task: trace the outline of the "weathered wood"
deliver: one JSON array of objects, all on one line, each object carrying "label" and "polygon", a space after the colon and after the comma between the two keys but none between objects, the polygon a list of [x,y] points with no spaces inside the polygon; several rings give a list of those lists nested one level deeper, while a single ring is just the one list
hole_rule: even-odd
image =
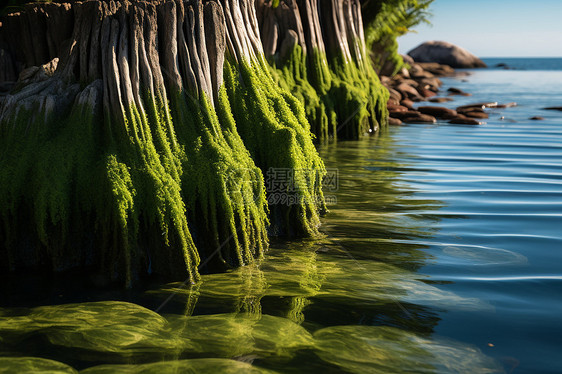
[{"label": "weathered wood", "polygon": [[214,1],[205,2],[204,11],[205,37],[210,67],[210,77],[212,81],[213,94],[217,95],[223,82],[223,70],[226,46],[226,36],[225,21],[223,11],[220,3]]}]

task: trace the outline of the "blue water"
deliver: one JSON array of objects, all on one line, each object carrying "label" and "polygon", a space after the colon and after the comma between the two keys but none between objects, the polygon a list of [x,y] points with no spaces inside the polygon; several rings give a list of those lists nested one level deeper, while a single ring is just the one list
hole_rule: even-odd
[{"label": "blue water", "polygon": [[503,69],[503,66],[498,68],[497,64],[505,64],[509,69],[536,71],[551,71],[562,70],[562,58],[544,57],[546,58],[520,58],[490,57],[481,59],[487,64],[489,69]]},{"label": "blue water", "polygon": [[[368,139],[323,145],[318,150],[337,177],[337,188],[326,190],[330,212],[323,220],[323,238],[289,242],[273,242],[264,260],[226,273],[203,275],[201,284],[154,284],[147,288],[124,293],[118,290],[77,291],[81,288],[70,281],[63,287],[32,279],[0,286],[9,288],[0,304],[0,371],[37,367],[68,372],[85,369],[85,373],[193,372],[378,373],[562,373],[562,131],[562,112],[542,110],[548,106],[562,106],[562,70],[544,69],[544,60],[510,61],[511,65],[537,66],[527,70],[484,69],[471,71],[471,75],[444,79],[443,92],[453,86],[473,94],[469,97],[457,97],[445,106],[452,107],[481,101],[518,102],[516,107],[489,110],[490,118],[481,126],[452,125],[441,121],[433,125],[412,124],[386,129]],[[532,116],[543,116],[544,121],[530,121]]]},{"label": "blue water", "polygon": [[[373,178],[378,178],[387,162],[408,165],[407,170],[400,169],[399,183],[413,192],[411,199],[441,201],[443,206],[436,209],[403,213],[432,227],[436,231],[430,239],[419,241],[429,259],[418,271],[437,283],[448,282],[438,288],[465,298],[476,298],[490,307],[470,311],[446,308],[439,314],[440,320],[434,330],[435,334],[473,344],[487,354],[503,362],[506,371],[536,373],[562,373],[562,223],[562,112],[543,111],[544,107],[562,105],[562,59],[501,59],[511,66],[528,70],[475,70],[469,77],[444,79],[445,87],[454,86],[472,93],[472,97],[457,98],[449,107],[483,101],[518,102],[515,108],[491,110],[486,125],[476,127],[456,126],[440,123],[433,125],[411,125],[391,129],[392,153],[385,160],[376,160]],[[531,121],[527,119],[535,115],[543,116],[545,121]]]}]

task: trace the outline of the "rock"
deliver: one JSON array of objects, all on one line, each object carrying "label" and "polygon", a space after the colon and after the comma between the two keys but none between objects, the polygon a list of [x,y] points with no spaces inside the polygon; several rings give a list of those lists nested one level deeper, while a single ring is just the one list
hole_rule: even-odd
[{"label": "rock", "polygon": [[414,105],[414,102],[408,99],[405,99],[401,101],[400,104],[401,105],[411,110],[414,110],[413,103]]},{"label": "rock", "polygon": [[550,107],[542,108],[545,110],[551,110],[562,111],[562,106],[558,107]]},{"label": "rock", "polygon": [[509,102],[511,103],[502,104],[498,104],[493,107],[494,108],[508,108],[517,106],[517,103],[513,102]]},{"label": "rock", "polygon": [[419,87],[419,83],[415,80],[411,79],[403,79],[397,78],[399,79],[394,79],[395,82],[399,82],[399,84],[404,83],[402,84],[406,84],[415,88]]},{"label": "rock", "polygon": [[544,117],[538,116],[534,116],[528,119],[532,120],[544,120]]},{"label": "rock", "polygon": [[483,102],[481,103],[477,103],[460,106],[457,109],[457,111],[469,110],[474,109],[480,109],[497,107],[499,103],[495,102]]},{"label": "rock", "polygon": [[397,106],[401,104],[400,103],[399,101],[392,98],[389,98],[388,103],[387,101],[387,106],[389,105],[393,105]]},{"label": "rock", "polygon": [[392,88],[387,87],[388,90],[390,95],[390,98],[399,102],[402,100],[402,94],[396,90]]},{"label": "rock", "polygon": [[448,123],[455,124],[474,125],[478,125],[482,124],[482,123],[475,119],[471,118],[461,117],[456,117],[458,118],[451,119]]},{"label": "rock", "polygon": [[397,91],[401,93],[404,98],[417,99],[421,99],[421,97],[417,90],[413,87],[405,83],[400,83],[396,88]]},{"label": "rock", "polygon": [[405,68],[400,69],[400,72],[398,74],[402,75],[405,79],[409,79],[410,78],[410,74],[408,70],[404,67]]},{"label": "rock", "polygon": [[424,114],[430,115],[441,119],[450,119],[454,118],[458,116],[458,114],[455,110],[437,106],[422,106],[417,108],[418,111]]},{"label": "rock", "polygon": [[389,125],[393,126],[397,126],[402,125],[403,122],[400,119],[391,117],[388,120]]},{"label": "rock", "polygon": [[422,75],[426,71],[418,64],[415,64],[411,65],[409,72],[412,77],[416,77]]},{"label": "rock", "polygon": [[380,78],[381,83],[386,86],[390,84],[392,80],[390,77],[383,75],[381,75]]},{"label": "rock", "polygon": [[397,118],[401,120],[406,123],[432,123],[436,122],[435,117],[423,114],[417,111],[408,111],[404,112],[395,112],[391,113],[392,118]]},{"label": "rock", "polygon": [[392,113],[393,112],[405,112],[409,110],[409,108],[399,105],[387,105],[387,109]]},{"label": "rock", "polygon": [[468,112],[463,112],[462,114],[467,117],[474,118],[485,119],[489,118],[489,115],[486,113],[478,111],[466,111]]},{"label": "rock", "polygon": [[411,56],[407,55],[400,55],[405,63],[411,66],[412,66],[416,63],[415,62]]},{"label": "rock", "polygon": [[421,96],[425,98],[428,98],[433,97],[437,95],[436,93],[426,88],[418,88],[418,91]]},{"label": "rock", "polygon": [[416,79],[433,78],[435,77],[431,72],[423,70],[412,73],[411,74],[412,78]]},{"label": "rock", "polygon": [[439,78],[435,77],[431,78],[422,78],[419,83],[425,87],[430,89],[434,91],[438,91],[439,87],[443,86],[442,85],[442,81]]},{"label": "rock", "polygon": [[403,121],[405,123],[434,123],[436,122],[436,118],[432,116],[423,114],[418,114],[420,115],[410,117],[406,117]]},{"label": "rock", "polygon": [[444,97],[434,97],[429,99],[429,101],[433,103],[443,103],[453,101],[453,99],[452,98]]},{"label": "rock", "polygon": [[455,68],[482,68],[487,67],[485,63],[477,57],[465,49],[443,41],[430,41],[422,44],[409,52],[408,55],[412,57],[417,62],[435,62]]},{"label": "rock", "polygon": [[467,112],[479,112],[484,113],[484,107],[464,107],[460,106],[462,107],[457,107],[456,111],[462,114],[463,114]]},{"label": "rock", "polygon": [[471,94],[465,92],[460,89],[453,87],[452,87],[447,90],[449,93],[449,95],[454,95],[467,96],[471,96]]},{"label": "rock", "polygon": [[451,67],[447,65],[439,64],[440,63],[430,62],[426,63],[420,62],[419,64],[424,70],[429,72],[434,75],[439,76],[450,76],[455,74],[455,70]]}]

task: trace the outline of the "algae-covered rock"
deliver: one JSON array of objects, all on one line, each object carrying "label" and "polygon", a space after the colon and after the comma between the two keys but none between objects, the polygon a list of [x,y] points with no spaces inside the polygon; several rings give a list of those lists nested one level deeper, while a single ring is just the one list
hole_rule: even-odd
[{"label": "algae-covered rock", "polygon": [[290,359],[298,350],[309,348],[313,344],[311,335],[305,329],[289,319],[261,314],[241,313],[191,316],[169,315],[165,318],[150,310],[132,303],[108,301],[38,307],[12,316],[0,318],[0,343],[9,349],[24,349],[28,351],[37,345],[41,352],[55,350],[58,357],[85,362],[132,363],[176,359],[180,357],[215,357],[230,358],[250,355],[280,359]]},{"label": "algae-covered rock", "polygon": [[121,374],[157,374],[178,373],[209,374],[220,373],[232,374],[237,373],[262,374],[272,373],[271,371],[253,366],[247,363],[233,360],[211,358],[209,359],[197,359],[159,362],[139,365],[102,365],[86,369],[80,372],[82,374],[110,374],[114,373]]},{"label": "algae-covered rock", "polygon": [[189,340],[179,338],[170,328],[166,319],[147,309],[131,303],[110,301],[37,307],[25,314],[9,317],[0,318],[0,332],[5,346],[16,346],[24,341],[41,341],[41,349],[47,349],[45,345],[55,347],[62,354],[69,358],[90,361],[104,360],[111,362],[125,363],[135,359],[154,359],[172,357],[179,352],[190,349]]},{"label": "algae-covered rock", "polygon": [[63,363],[38,357],[0,357],[0,373],[3,374],[17,373],[58,374],[74,374],[78,373],[75,369]]},{"label": "algae-covered rock", "polygon": [[242,313],[236,314],[202,315],[189,317],[174,315],[167,316],[173,331],[183,339],[188,340],[196,347],[189,352],[218,357],[235,357],[249,355],[253,355],[257,357],[273,357],[277,359],[291,358],[297,350],[310,348],[313,343],[312,336],[301,326],[285,318],[263,315],[254,315]]},{"label": "algae-covered rock", "polygon": [[406,373],[410,372],[423,373],[464,373],[468,372],[491,373],[502,373],[503,369],[500,364],[474,347],[453,341],[423,338],[415,334],[391,327],[361,326],[335,326],[318,330],[314,335],[317,355],[324,361],[337,365],[344,371],[354,373]]}]

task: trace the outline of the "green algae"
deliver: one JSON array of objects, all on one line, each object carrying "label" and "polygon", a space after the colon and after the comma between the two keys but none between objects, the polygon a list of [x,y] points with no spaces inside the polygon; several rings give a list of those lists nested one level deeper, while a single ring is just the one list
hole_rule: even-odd
[{"label": "green algae", "polygon": [[74,374],[78,373],[76,370],[66,364],[51,360],[35,357],[0,357],[0,373],[35,373],[42,374],[40,373],[51,374]]},{"label": "green algae", "polygon": [[3,344],[7,346],[17,346],[21,343],[33,348],[33,341],[42,342],[39,346],[43,351],[50,347],[56,347],[57,351],[69,359],[78,359],[86,361],[106,360],[118,363],[126,363],[141,359],[174,359],[178,353],[191,347],[189,341],[179,339],[170,329],[165,318],[147,309],[131,303],[109,301],[88,303],[58,305],[34,308],[27,313],[0,319],[0,330],[5,338]]},{"label": "green algae", "polygon": [[[290,95],[277,91],[256,110],[267,110],[261,118],[271,126],[260,126],[261,137],[283,149],[283,155],[270,154],[257,157],[258,150],[264,151],[262,140],[239,137],[241,127],[247,135],[252,132],[251,126],[240,126],[235,120],[227,87],[223,86],[219,92],[215,110],[206,99],[194,100],[185,93],[174,94],[170,103],[149,92],[144,93],[145,110],[132,105],[124,109],[122,117],[107,114],[104,122],[97,110],[86,105],[75,105],[69,115],[49,121],[32,121],[33,110],[22,112],[3,126],[0,174],[2,225],[6,240],[2,245],[9,268],[14,269],[18,261],[15,247],[23,234],[18,219],[27,209],[35,223],[30,229],[36,248],[27,266],[37,265],[45,252],[53,270],[63,270],[84,262],[96,264],[111,279],[122,278],[128,286],[146,270],[173,276],[186,276],[197,281],[200,256],[211,257],[215,248],[221,248],[214,264],[225,267],[248,264],[262,255],[267,247],[268,212],[263,173],[254,161],[266,171],[271,167],[284,167],[312,172],[296,179],[300,201],[281,219],[273,218],[285,231],[295,235],[314,235],[319,224],[318,212],[323,206],[321,183],[324,167],[311,141],[307,123],[298,102]],[[256,95],[271,88],[272,84],[262,84],[258,77],[260,69],[245,67]],[[95,240],[83,254],[75,251],[85,239],[78,234],[84,231]],[[29,136],[20,136],[26,130]]]},{"label": "green algae", "polygon": [[289,170],[294,174],[290,188],[279,191],[288,202],[279,202],[269,199],[269,206],[272,226],[269,231],[275,235],[288,236],[313,236],[318,234],[319,213],[326,210],[322,190],[322,180],[326,172],[324,165],[315,148],[310,133],[310,126],[306,118],[303,105],[288,92],[276,85],[270,75],[256,64],[252,65],[244,61],[237,66],[226,60],[224,77],[229,101],[232,106],[232,112],[239,133],[253,160],[264,174],[276,170]]},{"label": "green algae", "polygon": [[305,55],[301,46],[296,44],[285,60],[273,62],[270,68],[272,74],[277,84],[293,94],[304,106],[306,116],[311,125],[311,131],[318,139],[323,140],[331,138],[357,139],[364,135],[377,130],[387,124],[388,113],[386,107],[388,99],[388,91],[384,88],[370,63],[361,63],[361,61],[347,61],[340,57],[335,58],[329,63],[325,54],[315,49],[309,55]]},{"label": "green algae", "polygon": [[226,314],[191,316],[167,315],[172,330],[177,332],[181,338],[187,340],[197,348],[190,352],[217,357],[239,357],[249,355],[253,355],[264,358],[291,359],[297,350],[310,348],[313,343],[311,334],[304,328],[287,319],[264,314],[256,315],[243,313],[239,314]]},{"label": "green algae", "polygon": [[272,373],[272,371],[256,367],[250,364],[243,362],[234,360],[213,358],[197,359],[170,361],[159,362],[140,365],[103,365],[90,368],[79,372],[85,374],[108,374],[112,373],[133,374],[150,374],[173,373],[191,373],[195,374],[204,373],[237,373],[262,374]]},{"label": "green algae", "polygon": [[0,318],[0,329],[3,339],[1,343],[3,348],[16,349],[23,347],[29,352],[37,346],[38,353],[56,351],[58,356],[64,359],[85,362],[138,363],[162,360],[174,360],[184,357],[214,357],[231,358],[249,355],[279,359],[290,359],[298,351],[312,346],[312,336],[304,328],[287,319],[263,314],[241,313],[192,316],[170,315],[163,316],[132,303],[108,301],[38,307],[15,315]]},{"label": "green algae", "polygon": [[469,345],[448,340],[430,339],[392,327],[380,326],[334,326],[315,331],[314,336],[318,356],[323,360],[336,365],[347,372],[356,373],[406,373],[410,372],[423,373],[444,373],[459,372],[500,373],[504,372],[500,364],[493,359],[485,355],[478,349]]}]

